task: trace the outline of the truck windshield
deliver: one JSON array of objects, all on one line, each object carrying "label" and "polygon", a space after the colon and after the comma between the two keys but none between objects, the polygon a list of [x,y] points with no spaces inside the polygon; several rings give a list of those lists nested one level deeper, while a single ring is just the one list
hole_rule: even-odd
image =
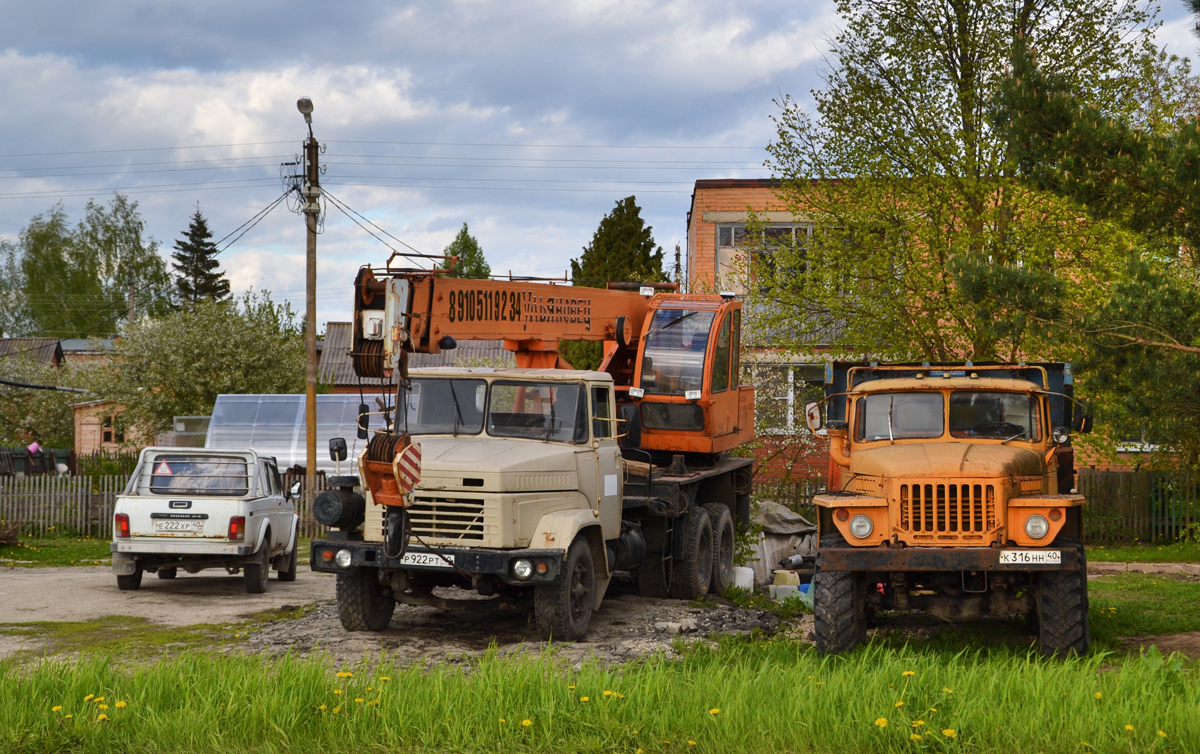
[{"label": "truck windshield", "polygon": [[645,343],[640,386],[649,394],[683,395],[688,390],[702,390],[705,354],[715,312],[689,310],[659,309],[654,314]]},{"label": "truck windshield", "polygon": [[1040,440],[1037,397],[1018,393],[974,391],[954,391],[950,398],[950,432],[952,436],[962,438],[979,438],[1013,440]]},{"label": "truck windshield", "polygon": [[397,423],[400,428],[414,435],[427,434],[479,434],[482,430],[487,386],[486,381],[477,379],[416,377],[412,379],[410,388],[400,406],[401,412]]},{"label": "truck windshield", "polygon": [[492,386],[488,415],[488,433],[493,436],[526,438],[553,441],[580,443],[586,442],[588,437],[586,403],[586,396],[579,384],[570,384],[497,381]]},{"label": "truck windshield", "polygon": [[855,406],[855,440],[866,442],[914,438],[940,437],[944,430],[944,399],[941,393],[896,392],[871,394],[857,399]]}]

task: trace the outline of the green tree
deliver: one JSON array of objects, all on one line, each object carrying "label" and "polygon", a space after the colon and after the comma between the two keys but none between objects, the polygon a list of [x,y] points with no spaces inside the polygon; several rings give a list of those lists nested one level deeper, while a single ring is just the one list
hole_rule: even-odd
[{"label": "green tree", "polygon": [[292,393],[304,391],[304,338],[289,304],[274,304],[267,293],[247,293],[239,300],[199,300],[192,310],[175,312],[159,317],[140,319],[126,327],[113,352],[114,369],[97,375],[94,391],[127,407],[128,424],[156,434],[170,429],[174,416],[210,414],[217,396],[223,393]]},{"label": "green tree", "polygon": [[777,137],[768,147],[771,167],[782,179],[782,195],[795,217],[813,222],[814,233],[803,242],[760,251],[751,266],[760,327],[779,334],[793,348],[829,345],[861,353],[932,360],[1007,358],[1047,354],[1040,321],[1057,316],[1060,307],[1081,305],[1117,274],[1125,240],[1105,223],[1079,219],[1074,206],[1059,196],[1017,183],[1007,141],[991,129],[987,109],[1019,39],[1039,47],[1050,64],[1116,111],[1136,110],[1139,75],[1157,56],[1146,31],[1151,17],[1134,2],[1079,0],[1009,2],[1005,0],[837,0],[844,27],[834,40],[825,89],[814,91],[815,117],[785,96],[776,117]]},{"label": "green tree", "polygon": [[136,203],[117,193],[106,207],[89,200],[83,219],[72,230],[61,202],[44,215],[36,215],[20,235],[21,271],[25,281],[26,316],[38,334],[63,337],[84,337],[116,334],[119,324],[129,316],[129,298],[132,290],[135,313],[152,314],[165,312],[169,304],[170,280],[164,260],[157,254],[158,242],[144,236],[145,228]]},{"label": "green tree", "polygon": [[[90,399],[88,395],[0,384],[0,446],[23,446],[35,441],[48,448],[71,448],[74,444],[74,419],[71,404]],[[36,362],[19,356],[11,356],[0,360],[0,379],[27,385],[73,387],[80,381],[74,370]]]},{"label": "green tree", "polygon": [[175,251],[172,255],[174,271],[176,275],[175,285],[177,298],[186,309],[201,299],[222,300],[230,296],[230,284],[220,269],[216,257],[219,253],[198,203],[185,235],[174,242]]},{"label": "green tree", "polygon": [[18,247],[6,239],[0,239],[0,337],[14,337],[31,333],[35,329],[27,319],[26,288]]},{"label": "green tree", "polygon": [[[464,222],[462,227],[452,242],[443,250],[443,254],[448,257],[457,257],[457,261],[447,275],[451,277],[479,279],[488,278],[491,274],[491,269],[485,258],[478,241],[469,232],[468,225]],[[448,259],[441,269],[449,269],[451,264]]]},{"label": "green tree", "polygon": [[[613,210],[603,217],[589,244],[584,248],[580,258],[571,260],[571,282],[576,286],[603,288],[610,282],[659,282],[667,280],[662,268],[663,250],[654,243],[651,227],[645,224],[634,196],[629,196],[617,202]],[[593,369],[599,366],[602,356],[602,345],[597,342],[565,342],[561,350],[565,359],[577,368]]]},{"label": "green tree", "polygon": [[1196,254],[1200,241],[1200,131],[1194,118],[1194,86],[1186,61],[1161,58],[1156,68],[1167,73],[1156,78],[1176,84],[1163,88],[1152,119],[1115,115],[1091,100],[1090,93],[1049,69],[1033,54],[1018,48],[1012,70],[996,102],[995,127],[1008,138],[1025,182],[1069,199],[1090,216],[1114,222],[1131,235],[1124,272],[1093,307],[1066,311],[1054,324],[1062,337],[1084,344],[1087,353],[1080,363],[1089,391],[1097,396],[1113,437],[1143,439],[1187,458],[1194,465],[1200,458],[1200,266]]}]

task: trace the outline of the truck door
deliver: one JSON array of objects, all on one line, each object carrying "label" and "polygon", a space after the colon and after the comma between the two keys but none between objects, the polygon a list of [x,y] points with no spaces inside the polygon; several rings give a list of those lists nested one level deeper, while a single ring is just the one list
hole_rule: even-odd
[{"label": "truck door", "polygon": [[619,536],[622,507],[623,479],[620,462],[620,454],[616,439],[615,415],[612,390],[608,385],[590,387],[592,445],[597,465],[597,487],[596,496],[604,539],[612,539]]}]

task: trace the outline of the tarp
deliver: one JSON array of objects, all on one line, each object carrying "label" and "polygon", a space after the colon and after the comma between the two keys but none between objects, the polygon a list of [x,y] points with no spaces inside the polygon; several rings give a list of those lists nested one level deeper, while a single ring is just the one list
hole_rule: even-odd
[{"label": "tarp", "polygon": [[756,545],[754,559],[746,564],[753,569],[756,586],[772,583],[775,569],[780,569],[780,561],[794,555],[815,556],[817,526],[797,513],[777,502],[764,501],[759,503],[751,519],[754,524],[761,526],[762,530]]}]

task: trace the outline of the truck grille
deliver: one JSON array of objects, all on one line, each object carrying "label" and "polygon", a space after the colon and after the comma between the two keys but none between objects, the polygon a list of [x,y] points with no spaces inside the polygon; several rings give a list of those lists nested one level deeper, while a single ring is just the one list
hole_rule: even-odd
[{"label": "truck grille", "polygon": [[915,482],[900,483],[900,528],[915,541],[984,541],[997,527],[995,486],[991,482],[953,483]]},{"label": "truck grille", "polygon": [[436,497],[420,495],[414,495],[412,504],[407,508],[411,530],[417,535],[423,538],[472,542],[482,541],[486,534],[485,518],[484,514],[485,504],[484,499]]}]

